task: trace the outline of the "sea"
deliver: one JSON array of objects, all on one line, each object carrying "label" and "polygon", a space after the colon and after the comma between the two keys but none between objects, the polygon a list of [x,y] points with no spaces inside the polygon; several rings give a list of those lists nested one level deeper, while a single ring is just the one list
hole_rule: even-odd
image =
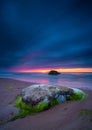
[{"label": "sea", "polygon": [[46,73],[12,73],[8,72],[10,73],[0,73],[0,78],[5,78],[16,79],[18,80],[31,82],[35,83],[48,84],[52,85],[61,86],[76,88],[83,88],[92,89],[92,75],[91,71],[90,73],[62,73],[58,75],[49,75]]}]

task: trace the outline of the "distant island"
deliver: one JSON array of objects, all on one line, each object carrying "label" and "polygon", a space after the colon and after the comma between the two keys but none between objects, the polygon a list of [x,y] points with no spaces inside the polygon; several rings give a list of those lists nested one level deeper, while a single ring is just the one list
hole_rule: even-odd
[{"label": "distant island", "polygon": [[52,75],[59,75],[61,73],[55,70],[52,70],[47,74]]}]

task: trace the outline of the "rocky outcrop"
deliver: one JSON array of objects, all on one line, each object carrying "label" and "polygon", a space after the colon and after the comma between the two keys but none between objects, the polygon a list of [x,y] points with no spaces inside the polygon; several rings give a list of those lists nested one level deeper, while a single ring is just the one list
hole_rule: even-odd
[{"label": "rocky outcrop", "polygon": [[58,71],[52,70],[47,74],[52,75],[59,75],[60,73]]},{"label": "rocky outcrop", "polygon": [[21,95],[20,95],[16,98],[15,105],[18,109],[19,107],[19,113],[12,118],[11,120],[13,120],[24,117],[27,115],[31,115],[31,114],[43,111],[48,109],[60,103],[62,103],[66,101],[67,100],[82,100],[86,98],[87,96],[84,92],[79,89],[62,87],[59,86],[59,87],[48,85],[40,84],[36,84],[38,85],[32,85],[28,87],[23,89],[21,93]]},{"label": "rocky outcrop", "polygon": [[68,96],[72,95],[74,92],[73,90],[69,88],[66,90],[63,89],[65,88],[53,86],[50,85],[38,84],[36,85],[32,85],[28,87],[23,89],[21,95],[22,95],[22,99],[26,104],[35,105],[39,103],[40,102],[45,102],[49,103],[51,99],[56,99],[58,102],[59,103],[66,101]]}]

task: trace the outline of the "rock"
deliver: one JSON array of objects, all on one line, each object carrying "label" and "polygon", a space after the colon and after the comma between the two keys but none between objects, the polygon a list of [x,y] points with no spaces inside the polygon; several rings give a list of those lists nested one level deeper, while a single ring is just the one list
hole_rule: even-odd
[{"label": "rock", "polygon": [[59,75],[60,73],[58,71],[52,70],[47,74],[52,75]]},{"label": "rock", "polygon": [[69,88],[65,88],[61,86],[57,87],[55,86],[40,84],[36,84],[38,85],[32,85],[28,87],[23,89],[21,95],[19,95],[16,99],[15,103],[15,107],[19,108],[19,113],[12,118],[11,120],[16,120],[14,119],[25,117],[27,115],[31,115],[29,114],[40,112],[46,110],[47,110],[52,107],[53,107],[58,104],[65,102],[67,100],[83,100],[88,97],[87,96],[84,92],[79,89],[71,88],[73,89]]},{"label": "rock", "polygon": [[57,99],[58,103],[61,103],[66,101],[66,96],[64,95],[59,95]]},{"label": "rock", "polygon": [[[71,94],[69,90],[65,91],[67,90],[64,90],[61,88],[55,86],[40,84],[36,84],[38,85],[32,85],[26,88],[22,89],[22,94],[21,92],[23,102],[25,102],[27,104],[35,105],[39,103],[40,102],[45,102],[49,103],[50,102],[50,98],[55,99],[59,100],[58,101],[58,102],[62,102],[66,100],[66,98],[65,98],[67,95]],[[72,89],[71,91],[73,92]]]},{"label": "rock", "polygon": [[69,89],[69,90],[63,92],[65,96],[66,95],[70,95],[74,94],[74,90],[73,89]]},{"label": "rock", "polygon": [[43,102],[48,103],[50,102],[49,98],[47,97],[45,97],[43,101]]}]

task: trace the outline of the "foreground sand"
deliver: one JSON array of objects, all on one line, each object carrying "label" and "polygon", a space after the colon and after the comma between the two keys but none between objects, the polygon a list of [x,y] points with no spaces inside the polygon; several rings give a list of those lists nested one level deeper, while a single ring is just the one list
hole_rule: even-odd
[{"label": "foreground sand", "polygon": [[89,114],[85,116],[80,116],[80,111],[83,109],[92,110],[92,90],[83,90],[89,95],[87,99],[83,101],[74,101],[66,102],[62,104],[56,106],[48,110],[34,115],[28,116],[24,118],[15,120],[16,121],[5,123],[7,124],[3,124],[3,121],[7,120],[7,119],[11,117],[8,117],[13,115],[13,114],[18,112],[19,111],[11,106],[11,105],[14,100],[19,93],[20,93],[21,89],[32,84],[32,83],[15,80],[9,79],[2,79],[4,78],[0,79],[0,121],[1,123],[0,130],[92,130],[92,113]]}]

